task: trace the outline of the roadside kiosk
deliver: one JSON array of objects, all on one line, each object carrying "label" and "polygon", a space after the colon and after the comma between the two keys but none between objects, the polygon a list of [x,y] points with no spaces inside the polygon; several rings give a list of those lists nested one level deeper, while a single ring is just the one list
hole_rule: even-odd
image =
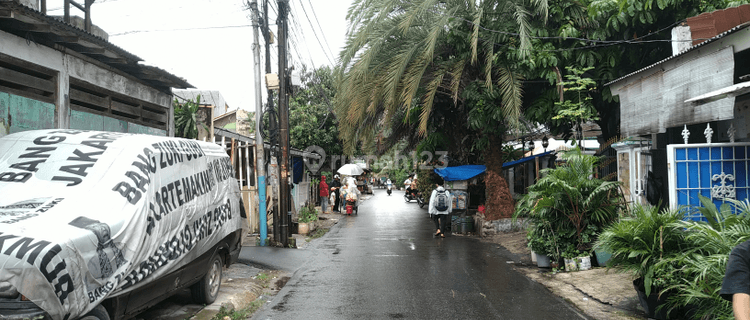
[{"label": "roadside kiosk", "polygon": [[464,166],[449,167],[438,169],[434,169],[434,172],[443,178],[444,182],[444,188],[450,192],[453,197],[451,219],[451,232],[464,234],[473,231],[473,217],[468,214],[470,195],[468,191],[469,180],[473,179],[486,171],[486,166],[482,165],[462,165]]}]

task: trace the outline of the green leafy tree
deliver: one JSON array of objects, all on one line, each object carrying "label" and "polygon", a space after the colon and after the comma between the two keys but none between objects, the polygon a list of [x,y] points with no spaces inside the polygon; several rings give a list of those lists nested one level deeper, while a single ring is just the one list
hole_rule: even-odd
[{"label": "green leafy tree", "polygon": [[187,100],[181,103],[176,99],[173,101],[175,124],[175,136],[190,139],[196,139],[198,136],[198,125],[197,116],[200,105],[200,95],[198,95],[195,101]]},{"label": "green leafy tree", "polygon": [[333,78],[333,71],[327,66],[312,70],[308,70],[304,65],[301,74],[301,78],[303,85],[291,98],[289,115],[290,127],[290,146],[303,150],[309,146],[319,146],[325,151],[327,156],[342,154],[342,145],[339,139],[337,119],[332,110],[335,93]]},{"label": "green leafy tree", "polygon": [[569,97],[560,102],[556,102],[555,105],[558,109],[557,115],[551,118],[554,120],[562,119],[573,124],[575,129],[579,130],[578,134],[581,140],[583,138],[581,128],[582,123],[589,120],[599,120],[597,113],[592,103],[593,98],[590,96],[589,92],[595,89],[596,83],[589,78],[582,77],[583,73],[594,68],[590,67],[579,70],[573,67],[565,67],[569,73],[566,75],[567,81],[560,82],[565,92],[569,93]]}]

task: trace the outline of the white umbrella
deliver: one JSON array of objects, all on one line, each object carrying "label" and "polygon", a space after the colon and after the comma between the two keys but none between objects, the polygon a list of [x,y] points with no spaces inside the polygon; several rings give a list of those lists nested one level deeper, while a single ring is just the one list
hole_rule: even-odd
[{"label": "white umbrella", "polygon": [[345,164],[336,171],[339,173],[345,175],[354,176],[362,174],[364,171],[359,165],[355,164]]}]

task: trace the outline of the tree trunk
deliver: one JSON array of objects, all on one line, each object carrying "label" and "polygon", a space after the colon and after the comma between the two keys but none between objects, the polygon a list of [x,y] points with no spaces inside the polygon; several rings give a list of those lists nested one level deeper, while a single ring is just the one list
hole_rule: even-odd
[{"label": "tree trunk", "polygon": [[515,204],[509,190],[509,185],[502,173],[502,140],[498,137],[493,135],[489,137],[489,145],[485,152],[486,177],[485,179],[487,204],[486,202],[485,221],[497,220],[501,218],[511,218],[515,208]]}]

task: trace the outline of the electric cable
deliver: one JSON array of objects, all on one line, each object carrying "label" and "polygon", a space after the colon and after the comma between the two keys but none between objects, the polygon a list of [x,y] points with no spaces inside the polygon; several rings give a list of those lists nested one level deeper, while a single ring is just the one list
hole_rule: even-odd
[{"label": "electric cable", "polygon": [[324,54],[331,64],[332,65],[334,65],[333,60],[329,57],[328,53],[321,42],[319,37],[318,36],[314,26],[311,21],[303,4],[300,1],[300,4],[307,20],[310,25],[316,39]]}]

